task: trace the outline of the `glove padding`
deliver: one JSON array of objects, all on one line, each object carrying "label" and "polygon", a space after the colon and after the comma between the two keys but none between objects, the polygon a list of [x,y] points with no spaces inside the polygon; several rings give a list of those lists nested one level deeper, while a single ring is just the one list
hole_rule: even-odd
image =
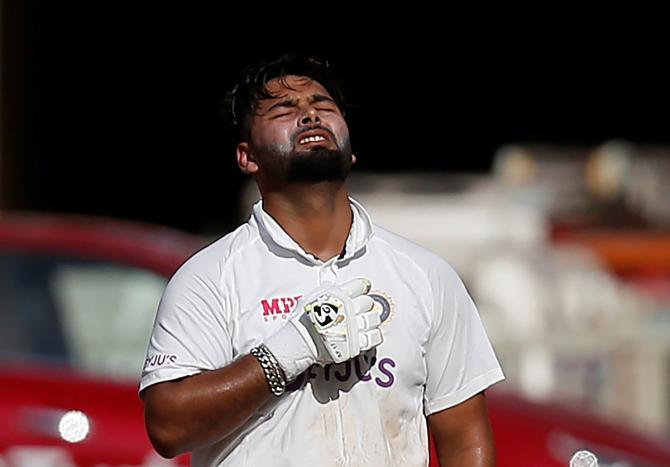
[{"label": "glove padding", "polygon": [[316,363],[323,365],[342,362],[355,357],[361,353],[378,345],[384,340],[379,326],[381,322],[381,312],[373,309],[374,301],[367,293],[371,290],[370,280],[363,278],[358,278],[339,285],[327,285],[301,300],[297,305],[291,320],[312,350]]},{"label": "glove padding", "polygon": [[328,283],[321,286],[298,301],[286,325],[265,340],[265,345],[276,358],[288,381],[292,381],[300,374],[315,363],[322,365],[346,361],[382,343],[383,337],[379,327],[381,323],[381,310],[373,310],[374,300],[367,295],[371,287],[370,280],[363,278],[358,278],[337,286]]}]

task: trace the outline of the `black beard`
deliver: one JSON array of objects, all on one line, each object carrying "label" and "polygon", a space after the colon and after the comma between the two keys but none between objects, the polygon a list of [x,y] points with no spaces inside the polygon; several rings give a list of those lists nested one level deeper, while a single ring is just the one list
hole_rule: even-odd
[{"label": "black beard", "polygon": [[307,183],[312,183],[328,181],[344,181],[350,172],[352,164],[351,150],[335,150],[317,147],[305,152],[295,152],[287,158],[285,168],[285,181],[292,183],[300,182]]}]

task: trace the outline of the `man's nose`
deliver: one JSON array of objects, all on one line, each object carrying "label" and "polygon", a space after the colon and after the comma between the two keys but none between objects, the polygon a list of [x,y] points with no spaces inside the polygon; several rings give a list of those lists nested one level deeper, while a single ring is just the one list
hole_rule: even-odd
[{"label": "man's nose", "polygon": [[301,116],[299,122],[301,126],[311,125],[320,123],[320,119],[317,111],[314,108],[310,107],[304,111],[304,112]]}]

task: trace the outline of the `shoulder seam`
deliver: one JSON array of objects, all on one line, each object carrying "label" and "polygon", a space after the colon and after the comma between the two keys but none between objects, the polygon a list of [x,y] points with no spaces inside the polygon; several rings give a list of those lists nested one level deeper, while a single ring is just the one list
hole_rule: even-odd
[{"label": "shoulder seam", "polygon": [[418,270],[424,278],[431,292],[430,296],[431,300],[431,316],[434,321],[435,315],[434,292],[433,287],[426,273],[413,258],[403,251],[394,248],[392,244],[385,239],[375,234],[375,236],[371,238],[371,242],[377,240],[385,244],[389,248],[394,249],[392,250],[401,255],[409,261]]},{"label": "shoulder seam", "polygon": [[228,266],[234,259],[248,248],[260,240],[260,235],[255,234],[251,239],[242,245],[238,248],[230,255],[225,258],[222,258],[224,263],[223,267],[221,270],[222,277],[225,270]]}]

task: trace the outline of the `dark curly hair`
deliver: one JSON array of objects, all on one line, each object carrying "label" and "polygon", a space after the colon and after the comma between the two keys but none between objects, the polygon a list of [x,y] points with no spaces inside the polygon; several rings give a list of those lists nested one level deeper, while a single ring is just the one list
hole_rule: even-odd
[{"label": "dark curly hair", "polygon": [[305,76],[318,82],[327,90],[343,114],[345,114],[346,106],[340,79],[333,74],[328,60],[320,56],[292,53],[247,66],[243,69],[238,83],[226,95],[224,102],[224,112],[227,120],[238,129],[238,137],[242,140],[248,139],[250,118],[257,108],[259,101],[275,97],[267,91],[267,83],[274,79],[280,79],[284,85],[288,85],[284,79],[289,75]]}]

